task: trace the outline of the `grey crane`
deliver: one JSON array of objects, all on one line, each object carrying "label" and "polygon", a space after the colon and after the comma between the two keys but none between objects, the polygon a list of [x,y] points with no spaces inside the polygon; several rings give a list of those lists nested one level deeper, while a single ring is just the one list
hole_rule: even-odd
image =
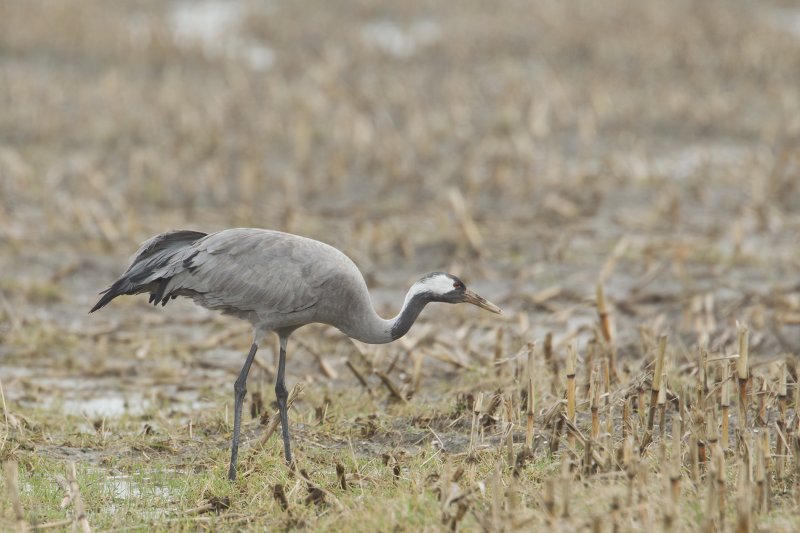
[{"label": "grey crane", "polygon": [[126,272],[105,291],[90,313],[102,308],[117,296],[150,293],[149,303],[164,305],[178,296],[192,297],[195,304],[249,321],[253,327],[253,342],[234,386],[234,427],[228,478],[235,481],[243,400],[246,393],[246,380],[259,344],[269,331],[278,334],[280,350],[275,390],[281,422],[285,461],[292,465],[287,408],[288,393],[284,382],[287,340],[293,331],[306,324],[322,323],[334,326],[348,336],[366,343],[377,344],[388,343],[404,336],[428,302],[470,303],[495,313],[502,313],[499,308],[465,287],[461,280],[447,273],[435,272],[424,276],[409,289],[400,312],[393,319],[383,319],[373,308],[367,286],[361,273],[351,259],[334,247],[312,239],[276,231],[238,227],[210,234],[196,231],[178,230],[157,235],[143,243]]}]

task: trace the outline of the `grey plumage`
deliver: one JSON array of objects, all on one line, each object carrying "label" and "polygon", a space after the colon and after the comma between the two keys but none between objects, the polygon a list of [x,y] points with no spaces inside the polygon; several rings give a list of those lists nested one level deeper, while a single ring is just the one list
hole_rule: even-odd
[{"label": "grey plumage", "polygon": [[123,294],[136,294],[144,292],[151,292],[151,303],[156,303],[161,300],[157,297],[159,293],[164,294],[160,289],[159,278],[152,274],[161,271],[172,261],[174,257],[188,246],[206,236],[206,233],[194,231],[171,231],[154,237],[144,242],[135,255],[130,265],[121,278],[100,294],[105,294],[89,312],[93,312],[103,307],[116,297]]},{"label": "grey plumage", "polygon": [[316,322],[333,325],[349,336],[368,343],[386,343],[404,335],[427,303],[437,301],[452,303],[469,302],[494,312],[500,309],[467,289],[461,280],[452,275],[436,272],[423,277],[408,292],[401,312],[391,320],[383,319],[374,310],[365,281],[355,264],[336,248],[315,240],[276,231],[238,227],[211,234],[193,231],[171,231],[151,238],[142,245],[127,270],[103,295],[90,312],[98,310],[120,295],[149,293],[151,303],[164,305],[177,296],[188,296],[201,306],[249,321],[254,326],[254,341],[235,386],[235,415],[230,476],[234,480],[241,412],[247,374],[259,342],[268,331],[278,333],[281,348],[276,390],[281,416],[286,461],[291,462],[284,376],[286,343],[290,334],[303,325]]},{"label": "grey plumage", "polygon": [[[377,317],[369,304],[369,296],[361,273],[347,256],[335,248],[315,240],[276,231],[246,228],[226,230],[209,235],[200,232],[176,231],[157,236],[144,243],[126,273],[105,294],[91,312],[104,306],[118,295],[149,292],[151,304],[165,303],[177,296],[189,296],[199,305],[247,320],[264,331],[295,327],[314,322],[334,325],[349,335],[370,342],[362,324],[348,318],[356,315],[370,319],[367,326],[374,326]],[[371,340],[387,342],[392,338],[376,339]],[[388,331],[388,327],[381,323],[380,328]]]}]

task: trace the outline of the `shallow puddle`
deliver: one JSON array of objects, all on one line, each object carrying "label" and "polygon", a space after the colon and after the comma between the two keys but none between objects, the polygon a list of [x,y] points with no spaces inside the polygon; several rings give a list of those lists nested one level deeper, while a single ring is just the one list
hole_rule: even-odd
[{"label": "shallow puddle", "polygon": [[264,13],[270,2],[261,2],[254,4],[238,0],[207,0],[199,2],[190,2],[184,1],[176,3],[171,10],[170,25],[175,43],[182,48],[190,48],[200,45],[207,57],[225,57],[236,60],[242,61],[252,69],[258,71],[269,70],[276,61],[275,49],[263,43],[244,37],[241,28],[251,8],[258,7],[260,13]]},{"label": "shallow puddle", "polygon": [[[0,367],[6,401],[18,403],[22,406],[52,410],[65,414],[85,417],[90,419],[117,418],[127,415],[132,416],[143,415],[160,402],[168,409],[171,415],[189,414],[200,410],[215,407],[215,403],[202,398],[199,390],[171,384],[162,384],[140,385],[137,390],[125,387],[118,378],[79,378],[57,375],[43,375],[27,367]],[[17,382],[24,382],[26,386],[20,386]]]},{"label": "shallow puddle", "polygon": [[366,45],[398,58],[408,58],[413,56],[419,51],[438,42],[441,38],[441,28],[439,24],[431,20],[423,19],[414,22],[407,27],[403,27],[391,21],[381,20],[371,22],[363,26],[361,30],[362,41]]},{"label": "shallow puddle", "polygon": [[63,401],[60,405],[61,409],[64,413],[82,415],[91,418],[110,418],[117,417],[127,414],[141,414],[149,406],[149,402],[141,397],[136,399],[136,401],[129,401],[129,397],[105,395],[91,398],[75,399],[68,399]]}]

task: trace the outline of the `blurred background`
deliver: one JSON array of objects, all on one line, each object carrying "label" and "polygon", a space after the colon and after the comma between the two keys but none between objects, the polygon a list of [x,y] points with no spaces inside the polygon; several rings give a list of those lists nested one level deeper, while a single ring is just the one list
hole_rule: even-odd
[{"label": "blurred background", "polygon": [[[408,284],[429,270],[450,270],[507,311],[503,322],[462,308],[424,315],[417,337],[476,331],[477,351],[493,349],[498,323],[506,328],[503,346],[512,353],[550,330],[561,358],[566,341],[591,336],[597,285],[602,283],[613,318],[621,361],[637,366],[643,354],[642,337],[669,331],[687,351],[701,340],[720,352],[734,343],[736,319],[753,327],[752,353],[768,357],[800,349],[800,146],[800,7],[784,1],[613,1],[306,2],[214,0],[192,2],[71,0],[67,1],[4,0],[0,5],[0,366],[7,397],[23,405],[43,405],[43,395],[95,417],[127,409],[131,395],[149,395],[137,380],[147,375],[163,394],[181,395],[189,373],[226,395],[249,342],[247,327],[177,300],[165,310],[148,308],[145,297],[121,299],[98,315],[85,315],[100,291],[113,282],[143,239],[172,228],[214,231],[234,226],[275,228],[320,239],[344,250],[362,269],[383,314],[396,313]],[[334,332],[312,328],[311,338],[330,335],[329,364],[351,383],[342,362],[349,349]],[[316,372],[316,362],[302,348],[289,373]],[[425,363],[431,378],[446,376]]]}]

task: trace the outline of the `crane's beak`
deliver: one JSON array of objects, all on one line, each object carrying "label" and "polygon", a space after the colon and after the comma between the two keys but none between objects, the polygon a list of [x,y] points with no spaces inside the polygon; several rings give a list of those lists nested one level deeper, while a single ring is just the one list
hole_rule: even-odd
[{"label": "crane's beak", "polygon": [[464,295],[464,302],[470,303],[488,311],[498,314],[502,314],[502,310],[497,306],[488,301],[469,289],[466,289]]}]

